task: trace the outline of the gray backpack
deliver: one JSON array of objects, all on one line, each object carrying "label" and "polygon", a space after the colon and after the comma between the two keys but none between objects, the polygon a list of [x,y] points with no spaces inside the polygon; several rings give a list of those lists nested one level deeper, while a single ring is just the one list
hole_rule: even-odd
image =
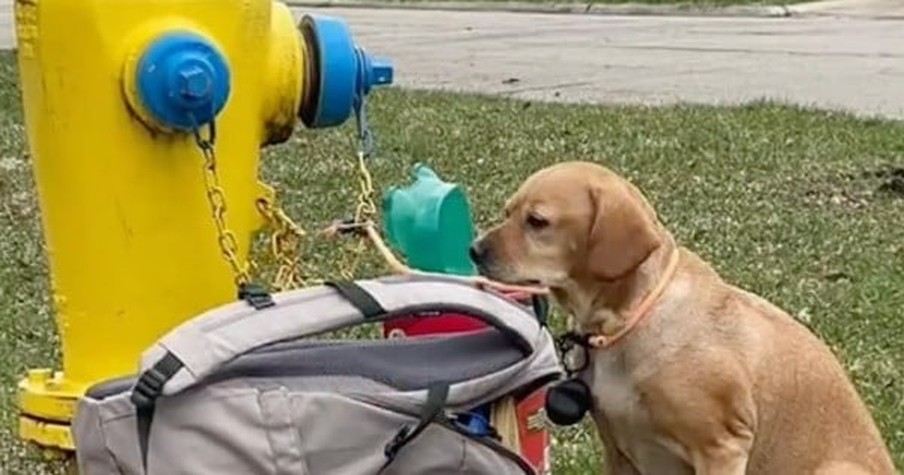
[{"label": "gray backpack", "polygon": [[[77,405],[72,429],[80,474],[183,474],[404,475],[461,473],[494,475],[536,473],[523,458],[500,443],[491,431],[475,431],[467,416],[472,409],[504,397],[533,391],[561,376],[552,337],[530,309],[452,278],[393,277],[339,283],[274,294],[247,292],[243,299],[209,311],[173,329],[143,354],[138,376],[107,381],[91,387]],[[493,328],[474,332],[405,339],[365,340],[312,339],[308,337],[399,316],[427,316],[441,311],[476,316]]]}]

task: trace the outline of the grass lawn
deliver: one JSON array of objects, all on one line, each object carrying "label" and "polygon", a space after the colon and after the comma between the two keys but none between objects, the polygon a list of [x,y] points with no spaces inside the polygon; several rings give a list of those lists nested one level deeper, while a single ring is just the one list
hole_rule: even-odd
[{"label": "grass lawn", "polygon": [[[904,247],[904,125],[767,104],[735,108],[691,107],[652,108],[545,105],[511,100],[390,90],[376,94],[371,115],[380,150],[372,168],[379,187],[407,183],[410,165],[420,160],[430,164],[444,177],[466,186],[480,224],[498,218],[502,202],[531,171],[561,160],[582,159],[600,161],[632,179],[644,189],[678,239],[712,262],[727,278],[770,299],[811,325],[839,354],[871,408],[900,468],[904,468]],[[0,466],[6,474],[59,473],[60,466],[44,463],[15,440],[15,384],[26,368],[59,362],[51,316],[45,259],[18,98],[14,57],[0,55],[0,317]],[[311,228],[352,211],[355,182],[351,129],[299,131],[289,143],[266,150],[265,179],[277,186],[290,214]],[[592,432],[585,427],[557,431],[554,452],[556,475],[597,473],[598,454]],[[307,263],[326,276],[336,276],[340,247],[314,242]],[[375,256],[368,256],[361,275],[383,272]]]}]

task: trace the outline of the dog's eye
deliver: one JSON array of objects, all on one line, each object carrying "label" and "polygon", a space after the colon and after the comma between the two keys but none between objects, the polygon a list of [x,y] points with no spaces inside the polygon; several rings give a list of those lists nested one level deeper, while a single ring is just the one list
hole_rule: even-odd
[{"label": "dog's eye", "polygon": [[527,215],[526,221],[527,225],[535,229],[542,229],[548,227],[549,221],[542,217],[532,213]]}]

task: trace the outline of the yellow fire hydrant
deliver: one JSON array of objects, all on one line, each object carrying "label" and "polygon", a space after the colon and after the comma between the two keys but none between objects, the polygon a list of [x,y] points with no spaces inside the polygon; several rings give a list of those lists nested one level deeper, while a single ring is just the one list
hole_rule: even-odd
[{"label": "yellow fire hydrant", "polygon": [[[63,354],[62,371],[32,369],[19,385],[20,436],[43,446],[72,451],[69,427],[75,401],[93,383],[134,372],[141,352],[174,326],[205,310],[236,299],[234,277],[222,255],[232,253],[232,262],[245,262],[254,232],[265,224],[255,203],[272,192],[257,181],[260,147],[288,140],[298,118],[310,128],[343,124],[373,86],[392,83],[392,65],[373,58],[356,45],[342,20],[306,15],[297,26],[287,6],[270,0],[119,0],[16,0],[15,8],[22,100],[51,272],[54,308]],[[217,229],[223,215],[211,217],[212,209],[228,209],[229,233]],[[208,182],[213,164],[217,173],[215,185]]]}]

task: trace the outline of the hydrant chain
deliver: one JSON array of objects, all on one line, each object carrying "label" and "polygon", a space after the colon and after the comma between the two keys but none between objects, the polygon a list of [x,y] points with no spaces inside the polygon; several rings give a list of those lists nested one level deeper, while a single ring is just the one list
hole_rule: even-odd
[{"label": "hydrant chain", "polygon": [[272,280],[272,286],[279,291],[289,290],[303,286],[307,283],[301,274],[300,263],[300,250],[302,246],[302,241],[306,234],[304,230],[294,222],[279,205],[265,198],[260,198],[257,202],[258,210],[272,229],[270,240],[270,251],[278,266],[276,273]]},{"label": "hydrant chain", "polygon": [[200,128],[197,124],[193,125],[192,130],[197,145],[201,152],[204,159],[203,165],[206,193],[218,236],[217,242],[223,257],[230,266],[234,275],[235,285],[240,288],[251,281],[248,271],[249,264],[240,264],[238,256],[238,244],[234,233],[227,227],[226,218],[227,208],[224,191],[219,179],[215,150],[215,124],[212,120],[208,125],[209,134],[207,138],[202,137]]},{"label": "hydrant chain", "polygon": [[[367,165],[367,160],[372,156],[374,148],[373,138],[366,115],[364,94],[359,90],[353,103],[356,121],[358,142],[358,147],[356,165],[358,173],[358,184],[357,203],[354,218],[349,222],[338,225],[337,230],[343,232],[343,226],[347,229],[362,228],[375,220],[378,209],[374,201],[374,188],[372,176]],[[360,256],[366,248],[366,242],[360,240],[355,251],[349,255],[343,257],[340,272],[344,278],[354,278],[357,271]]]},{"label": "hydrant chain", "polygon": [[354,109],[356,118],[356,122],[359,144],[359,150],[367,159],[372,155],[374,148],[373,136],[369,127],[366,114],[365,101],[362,95],[356,99]]},{"label": "hydrant chain", "polygon": [[373,200],[374,190],[372,176],[367,166],[365,153],[362,150],[357,157],[357,164],[359,172],[359,184],[358,205],[356,211],[355,222],[360,223],[372,220],[377,212],[377,207]]},{"label": "hydrant chain", "polygon": [[356,211],[355,220],[359,223],[372,220],[378,209],[373,201],[374,189],[372,177],[367,166],[366,160],[372,156],[374,148],[373,136],[368,123],[366,113],[366,100],[363,91],[358,91],[355,98],[354,107],[359,145],[357,157],[357,162],[359,173],[359,186],[358,205]]}]

